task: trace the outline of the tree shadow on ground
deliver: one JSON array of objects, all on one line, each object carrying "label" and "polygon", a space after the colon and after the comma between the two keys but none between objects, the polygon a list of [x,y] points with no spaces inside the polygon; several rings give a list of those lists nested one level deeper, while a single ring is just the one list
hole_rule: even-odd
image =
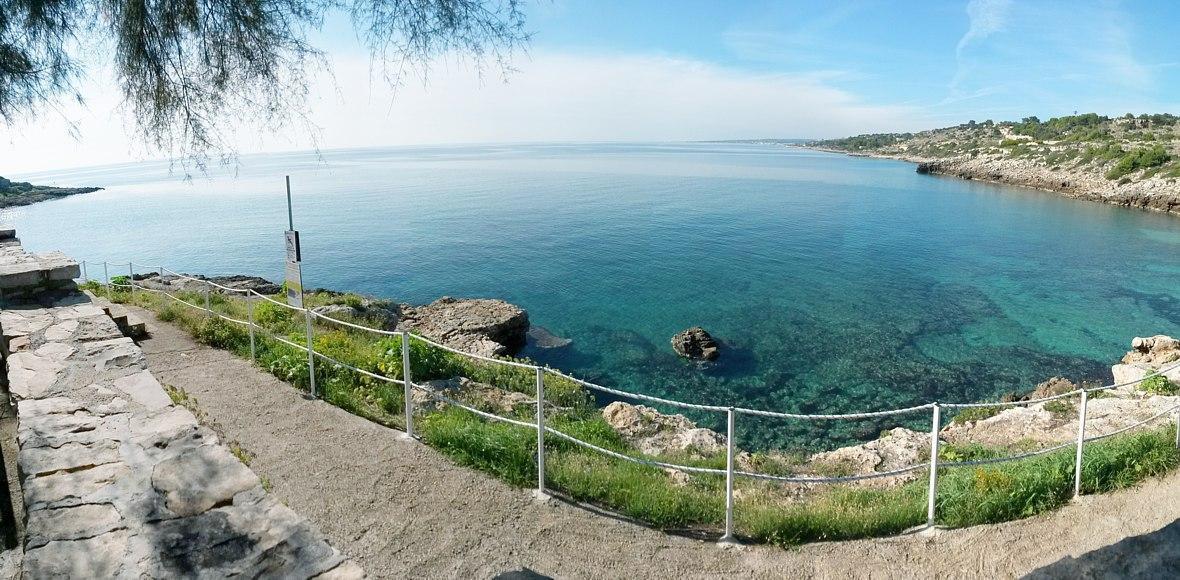
[{"label": "tree shadow on ground", "polygon": [[1069,556],[1031,572],[1024,578],[1037,580],[1064,578],[1142,578],[1146,579],[1165,578],[1180,578],[1180,519],[1158,530],[1145,534],[1129,537],[1110,545],[1085,553],[1078,557]]}]

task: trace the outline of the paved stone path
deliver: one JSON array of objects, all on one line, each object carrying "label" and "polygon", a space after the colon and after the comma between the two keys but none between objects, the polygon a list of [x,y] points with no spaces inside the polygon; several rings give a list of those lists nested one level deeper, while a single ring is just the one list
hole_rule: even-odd
[{"label": "paved stone path", "polygon": [[143,351],[130,339],[123,337],[113,320],[86,296],[76,293],[47,307],[8,307],[0,313],[0,324],[13,350],[7,359],[11,394],[17,402],[19,462],[27,519],[23,570],[26,578],[70,577],[74,578],[209,577],[354,578],[364,576],[360,568],[344,557],[305,519],[264,491],[259,478],[227,449],[212,430],[199,424],[191,412],[175,405],[147,366]]},{"label": "paved stone path", "polygon": [[[486,578],[523,567],[558,578],[872,577],[877,578],[949,577],[1015,578],[1068,556],[1079,557],[1095,549],[1119,550],[1123,538],[1152,533],[1180,517],[1180,473],[1148,481],[1133,490],[1093,497],[1036,518],[991,526],[859,541],[816,543],[787,550],[768,546],[730,548],[656,531],[581,507],[557,501],[537,502],[530,493],[457,465],[433,449],[321,401],[307,400],[300,392],[239,357],[195,343],[186,333],[138,309],[153,336],[142,344],[152,370],[166,383],[183,385],[220,429],[255,455],[251,468],[273,483],[272,494],[308,518],[372,576],[386,578]],[[1132,553],[1126,561],[1142,561]]]}]

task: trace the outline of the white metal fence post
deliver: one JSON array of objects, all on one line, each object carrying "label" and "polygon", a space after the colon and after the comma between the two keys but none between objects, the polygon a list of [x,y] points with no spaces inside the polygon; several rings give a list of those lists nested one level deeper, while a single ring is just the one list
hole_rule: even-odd
[{"label": "white metal fence post", "polygon": [[401,334],[402,361],[403,369],[404,395],[404,403],[406,430],[405,433],[406,438],[414,438],[412,389],[412,380],[410,350],[410,333],[404,330]]},{"label": "white metal fence post", "polygon": [[536,378],[536,398],[537,458],[538,480],[537,493],[538,497],[543,497],[545,493],[545,449],[544,436],[545,432],[544,413],[544,370],[539,366],[535,368]]},{"label": "white metal fence post", "polygon": [[735,430],[735,423],[736,413],[734,408],[730,407],[727,411],[727,440],[725,498],[726,513],[725,518],[725,530],[720,542],[725,543],[737,543],[734,534],[734,494]]},{"label": "white metal fence post", "polygon": [[1180,449],[1180,410],[1177,410],[1176,417],[1176,447]]},{"label": "white metal fence post", "polygon": [[133,262],[128,262],[129,271],[129,275],[128,279],[129,287],[129,291],[132,297],[134,297],[134,271]]},{"label": "white metal fence post", "polygon": [[1083,389],[1081,393],[1081,400],[1079,408],[1077,441],[1076,445],[1074,495],[1075,499],[1081,496],[1082,465],[1083,457],[1083,450],[1085,438],[1088,400],[1088,393]]},{"label": "white metal fence post", "polygon": [[84,284],[89,281],[87,273],[87,264],[84,259],[81,263],[81,272]]},{"label": "white metal fence post", "polygon": [[208,315],[212,315],[211,305],[211,301],[210,296],[212,287],[211,282],[207,282],[205,286],[204,299],[204,305]]},{"label": "white metal fence post", "polygon": [[936,507],[936,496],[938,472],[939,435],[940,423],[940,406],[936,401],[933,405],[931,434],[930,467],[928,498],[927,527],[932,527],[935,525]]},{"label": "white metal fence post", "polygon": [[314,335],[311,311],[305,308],[305,321],[308,358],[310,393],[313,398],[317,397],[317,393],[314,358],[315,353],[314,348]]},{"label": "white metal fence post", "polygon": [[108,263],[104,261],[103,263],[104,281],[104,286],[106,290],[107,295],[108,299],[111,295],[110,279],[108,267]]},{"label": "white metal fence post", "polygon": [[253,304],[254,302],[248,294],[246,296],[248,319],[248,323],[250,346],[250,352],[252,361],[256,361],[255,330],[254,309]]}]

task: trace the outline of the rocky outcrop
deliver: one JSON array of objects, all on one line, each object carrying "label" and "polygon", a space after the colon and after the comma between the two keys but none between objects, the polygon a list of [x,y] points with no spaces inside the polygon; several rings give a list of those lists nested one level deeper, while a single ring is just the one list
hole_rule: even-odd
[{"label": "rocky outcrop", "polygon": [[470,380],[464,376],[450,379],[426,381],[415,385],[423,388],[413,392],[414,408],[431,411],[445,409],[449,404],[431,396],[430,391],[460,402],[470,404],[486,411],[501,415],[512,416],[535,409],[535,399],[529,395]]},{"label": "rocky outcrop", "polygon": [[614,402],[603,408],[602,415],[608,424],[625,439],[646,455],[686,455],[700,458],[713,456],[726,449],[725,437],[711,430],[699,427],[683,415],[667,415],[649,407],[621,402]]},{"label": "rocky outcrop", "polygon": [[695,326],[674,335],[671,340],[672,347],[675,352],[683,357],[695,360],[705,360],[709,361],[717,359],[720,353],[719,346],[712,336],[701,327]]},{"label": "rocky outcrop", "polygon": [[386,301],[363,297],[355,303],[330,304],[313,308],[313,311],[329,318],[339,318],[360,320],[365,321],[383,330],[396,330],[401,319],[402,306]]},{"label": "rocky outcrop", "polygon": [[513,354],[525,343],[530,321],[526,311],[503,300],[489,299],[458,299],[450,297],[444,297],[429,304],[422,306],[401,305],[402,318],[398,327],[415,331],[452,348],[485,356],[505,356]]},{"label": "rocky outcrop", "polygon": [[[1136,337],[1132,342],[1132,349],[1121,359],[1120,363],[1112,366],[1112,372],[1116,385],[1142,379],[1152,372],[1174,366],[1180,363],[1180,340],[1164,335],[1158,335],[1150,337]],[[1163,373],[1166,377],[1175,382],[1180,382],[1180,368],[1167,370]]]},{"label": "rocky outcrop", "polygon": [[230,292],[203,282],[208,281],[218,285],[239,290],[252,290],[261,294],[274,295],[282,292],[282,287],[278,284],[257,276],[238,275],[216,276],[208,277],[200,275],[186,275],[182,277],[171,275],[160,276],[157,272],[134,276],[139,285],[149,288],[170,291],[185,291],[204,292],[207,288],[213,293],[230,293]]},{"label": "rocky outcrop", "polygon": [[861,475],[892,471],[924,462],[929,455],[931,438],[930,434],[899,427],[882,434],[879,439],[859,445],[841,448],[832,451],[818,453],[812,456],[807,465],[809,470],[823,474],[842,475]]}]

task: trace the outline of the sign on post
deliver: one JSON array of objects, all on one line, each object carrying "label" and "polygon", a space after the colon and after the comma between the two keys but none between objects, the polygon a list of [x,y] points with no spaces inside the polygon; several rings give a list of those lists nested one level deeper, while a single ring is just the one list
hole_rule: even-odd
[{"label": "sign on post", "polygon": [[301,277],[301,254],[298,231],[290,230],[285,232],[286,244],[286,259],[285,280],[287,303],[292,306],[299,308],[303,308],[303,293]]}]

